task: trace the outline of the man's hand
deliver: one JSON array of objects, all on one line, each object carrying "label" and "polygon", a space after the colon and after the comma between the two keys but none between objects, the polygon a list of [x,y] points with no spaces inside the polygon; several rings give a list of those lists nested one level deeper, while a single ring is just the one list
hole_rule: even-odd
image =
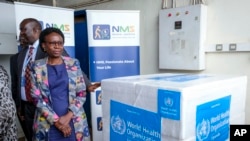
[{"label": "man's hand", "polygon": [[25,120],[24,116],[21,111],[21,107],[18,107],[17,110],[17,116],[21,119],[19,120],[24,121]]},{"label": "man's hand", "polygon": [[101,83],[99,82],[95,82],[97,83],[92,84],[87,88],[88,92],[94,92],[95,89],[101,86]]}]

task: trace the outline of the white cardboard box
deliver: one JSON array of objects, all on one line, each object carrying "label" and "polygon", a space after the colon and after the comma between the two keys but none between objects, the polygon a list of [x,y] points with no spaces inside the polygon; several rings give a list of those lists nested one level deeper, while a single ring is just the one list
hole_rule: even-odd
[{"label": "white cardboard box", "polygon": [[247,81],[247,76],[233,76],[206,74],[172,74],[166,73],[164,74],[157,74],[115,78],[102,80],[102,91],[103,135],[103,141],[143,141],[188,140],[227,140],[229,136],[229,124],[245,124],[245,104]]}]

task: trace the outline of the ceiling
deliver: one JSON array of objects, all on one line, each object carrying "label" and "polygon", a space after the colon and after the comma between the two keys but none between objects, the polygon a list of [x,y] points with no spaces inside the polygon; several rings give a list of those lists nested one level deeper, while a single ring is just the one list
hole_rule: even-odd
[{"label": "ceiling", "polygon": [[52,6],[68,8],[72,8],[74,9],[78,8],[83,7],[94,5],[106,2],[113,1],[111,0],[4,0],[10,2],[14,2],[14,1],[27,3],[36,4]]}]

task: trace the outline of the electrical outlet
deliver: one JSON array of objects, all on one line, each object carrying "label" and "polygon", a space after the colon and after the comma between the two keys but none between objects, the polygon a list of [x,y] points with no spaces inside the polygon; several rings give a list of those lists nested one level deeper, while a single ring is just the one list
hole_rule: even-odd
[{"label": "electrical outlet", "polygon": [[229,44],[229,50],[234,51],[237,49],[237,46],[234,42],[233,44]]},{"label": "electrical outlet", "polygon": [[223,47],[223,45],[221,44],[216,44],[216,51],[222,51]]}]

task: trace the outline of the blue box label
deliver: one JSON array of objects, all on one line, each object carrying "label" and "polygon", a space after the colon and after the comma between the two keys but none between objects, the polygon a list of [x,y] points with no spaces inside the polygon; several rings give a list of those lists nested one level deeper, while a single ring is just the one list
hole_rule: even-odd
[{"label": "blue box label", "polygon": [[227,96],[222,98],[197,106],[196,117],[196,141],[224,141],[228,139],[229,137],[229,129],[230,123],[229,125],[230,108],[231,96]]},{"label": "blue box label", "polygon": [[167,118],[175,120],[180,120],[180,98],[181,94],[180,92],[167,90],[162,89],[158,89],[158,113],[159,113],[161,117]]},{"label": "blue box label", "polygon": [[159,114],[137,108],[124,104],[111,100],[110,107],[111,110],[110,115],[110,141],[160,141],[161,139],[161,119],[159,115]]},{"label": "blue box label", "polygon": [[209,77],[211,76],[203,75],[188,75],[184,74],[186,75],[178,75],[166,76],[162,76],[150,78],[151,79],[158,80],[167,81],[180,82],[184,82],[194,80],[205,78]]}]

